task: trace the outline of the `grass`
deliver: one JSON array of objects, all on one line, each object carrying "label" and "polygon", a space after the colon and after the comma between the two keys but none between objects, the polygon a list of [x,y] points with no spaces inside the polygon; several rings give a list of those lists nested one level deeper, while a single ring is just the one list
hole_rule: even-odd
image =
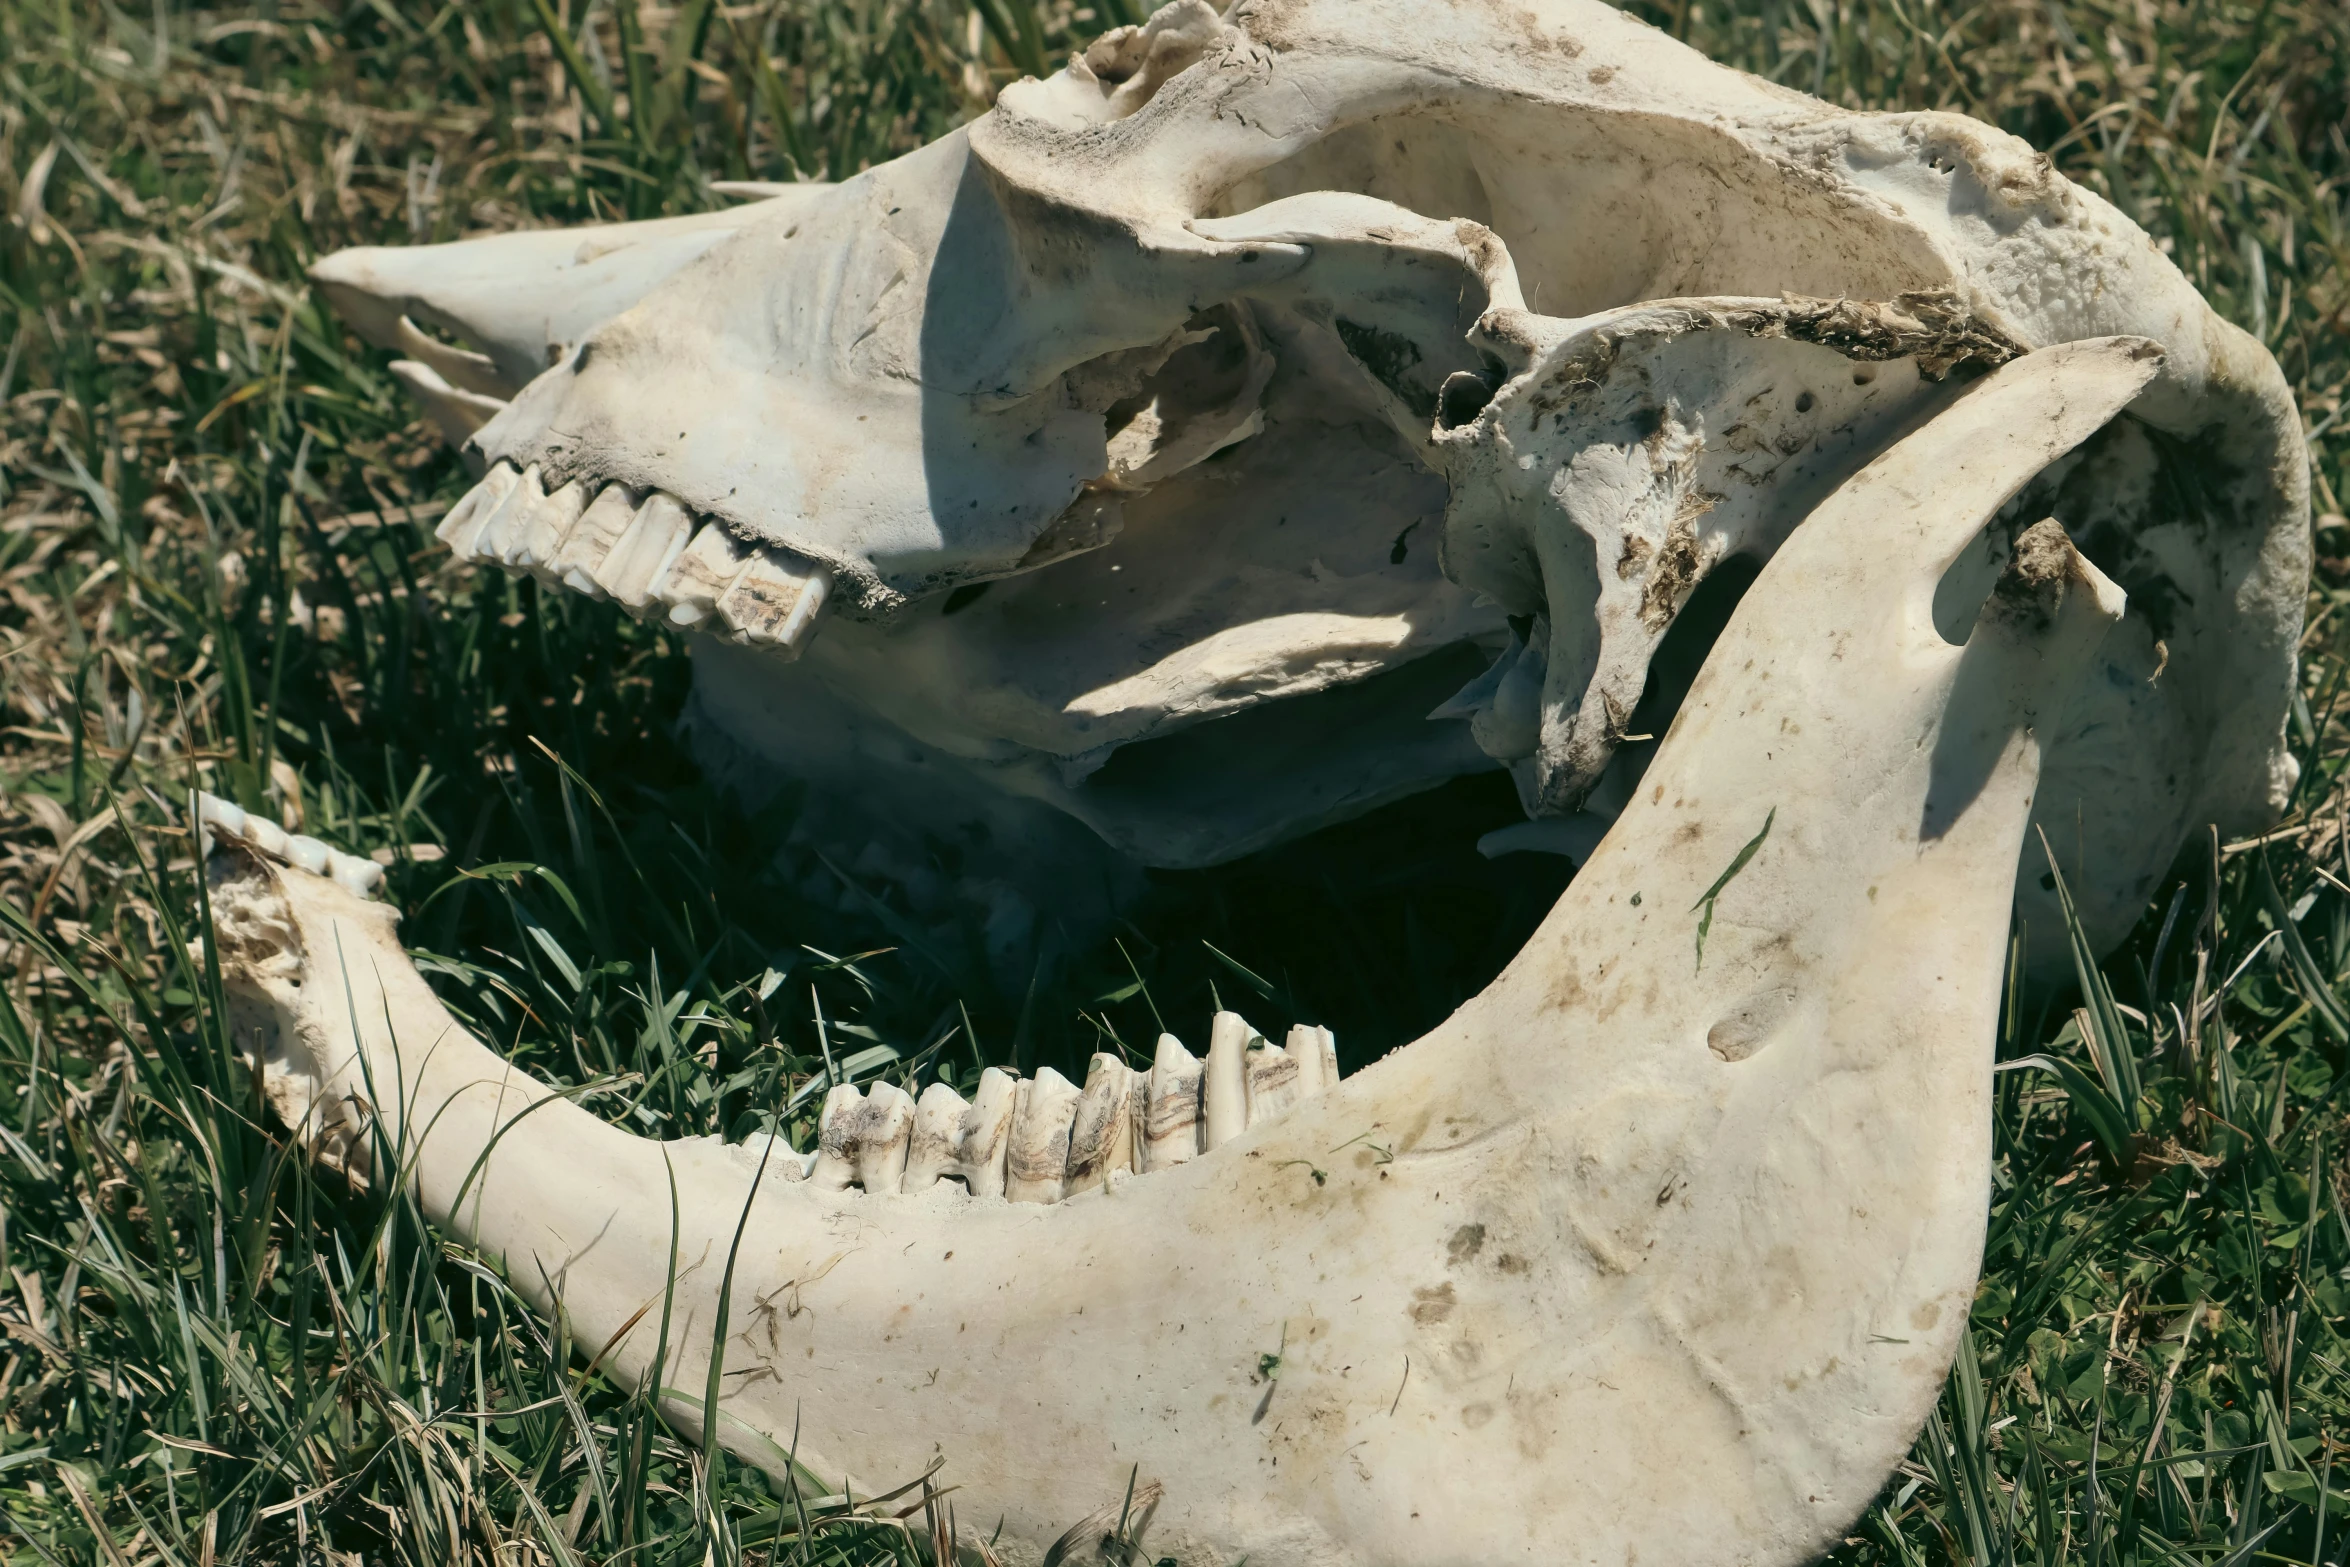
[{"label": "grass", "polygon": [[[740,1133],[780,1114],[802,1140],[825,1065],[863,1076],[1069,1062],[1237,1002],[1262,1025],[1327,1020],[1355,1064],[1416,1035],[1494,973],[1557,891],[1555,870],[1468,852],[1509,806],[1490,781],[1221,873],[1163,878],[1116,942],[1058,949],[1007,982],[974,933],[914,931],[882,902],[775,852],[789,805],[746,819],[697,778],[671,734],[686,675],[678,644],[604,609],[449,567],[429,523],[465,481],[383,372],[302,289],[303,264],[332,247],[698,208],[712,179],[843,174],[940,133],[1122,11],[915,0],[636,9],[592,0],[119,9],[107,0],[0,0],[0,682],[0,984],[0,1550],[25,1563],[879,1561],[923,1556],[920,1493],[876,1503],[769,1486],[675,1434],[405,1203],[356,1197],[289,1156],[230,1050],[203,975],[182,956],[195,899],[181,799],[194,781],[391,860],[391,892],[450,1001],[516,1056],[648,1134]],[[2312,1563],[2350,1558],[2350,983],[2350,722],[2345,722],[2350,271],[2350,13],[2328,0],[1677,1],[1642,13],[1719,57],[1853,106],[1954,108],[2023,134],[2157,235],[2218,308],[2268,341],[2302,396],[2322,515],[2297,745],[2304,778],[2282,834],[2259,846],[2190,845],[2135,936],[2064,997],[2016,998],[2000,1074],[1995,1208],[1971,1334],[1935,1420],[1838,1557],[1853,1562]]]}]

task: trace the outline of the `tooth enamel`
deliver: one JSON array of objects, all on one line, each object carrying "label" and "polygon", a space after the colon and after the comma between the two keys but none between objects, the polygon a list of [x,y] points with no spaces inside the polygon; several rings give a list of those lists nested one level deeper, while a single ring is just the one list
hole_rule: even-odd
[{"label": "tooth enamel", "polygon": [[1091,1059],[1086,1082],[1071,1128],[1065,1178],[1067,1193],[1074,1194],[1102,1184],[1112,1172],[1131,1172],[1134,1162],[1133,1088],[1136,1074],[1112,1053],[1096,1053]]},{"label": "tooth enamel", "polygon": [[363,898],[371,898],[379,891],[384,878],[384,868],[366,858],[330,851],[328,875],[353,895]]},{"label": "tooth enamel", "polygon": [[487,511],[469,542],[465,555],[467,559],[503,564],[513,544],[527,531],[529,519],[547,503],[539,467],[534,464],[527,467],[494,507]]},{"label": "tooth enamel", "polygon": [[241,837],[245,831],[246,813],[234,804],[209,793],[198,791],[196,798],[196,813],[201,849],[210,853],[215,829]]},{"label": "tooth enamel", "polygon": [[908,1159],[910,1136],[916,1112],[915,1101],[895,1084],[876,1083],[867,1093],[856,1143],[856,1169],[858,1182],[868,1194],[895,1195],[901,1190]]},{"label": "tooth enamel", "polygon": [[1012,1125],[1004,1196],[1015,1202],[1047,1204],[1059,1201],[1065,1192],[1071,1132],[1082,1091],[1049,1066],[1019,1084],[1018,1103]]},{"label": "tooth enamel", "polygon": [[636,519],[637,506],[629,491],[621,485],[608,485],[590,502],[550,559],[540,568],[541,579],[553,584],[600,600],[607,595],[597,578],[605,563]]},{"label": "tooth enamel", "polygon": [[970,1107],[964,1111],[956,1136],[955,1165],[946,1173],[960,1175],[973,1197],[1002,1197],[1006,1192],[1013,1125],[1020,1097],[1021,1082],[1007,1071],[991,1067],[981,1073]]},{"label": "tooth enamel", "polygon": [[844,1190],[857,1183],[859,1142],[863,1127],[864,1095],[853,1084],[836,1084],[827,1094],[820,1113],[817,1158],[808,1178],[820,1190]]},{"label": "tooth enamel", "polygon": [[[587,506],[590,491],[584,485],[575,481],[550,494],[541,494],[522,517],[509,525],[495,557],[507,568],[540,577]],[[489,548],[485,537],[482,546],[486,554]]]},{"label": "tooth enamel", "polygon": [[1171,1168],[1195,1158],[1201,1150],[1204,1066],[1173,1034],[1160,1035],[1153,1064],[1148,1076],[1147,1107],[1138,1168],[1148,1171]]},{"label": "tooth enamel", "polygon": [[696,625],[708,618],[751,562],[749,553],[736,543],[723,525],[713,521],[702,526],[656,588],[656,596],[666,605],[669,622],[682,626]]},{"label": "tooth enamel", "polygon": [[826,569],[808,562],[787,560],[771,549],[761,549],[717,605],[718,618],[736,642],[795,654],[804,643],[829,595],[832,574]]},{"label": "tooth enamel", "polygon": [[639,505],[632,523],[594,573],[596,581],[613,600],[633,612],[642,612],[651,601],[654,587],[689,539],[693,524],[691,515],[673,498],[656,490]]},{"label": "tooth enamel", "polygon": [[290,864],[310,874],[325,876],[328,872],[331,850],[321,841],[307,836],[295,835],[288,838],[285,853]]},{"label": "tooth enamel", "polygon": [[1213,1018],[1204,1075],[1203,1100],[1203,1149],[1212,1150],[1239,1136],[1248,1126],[1247,1068],[1246,1054],[1257,1033],[1243,1018],[1232,1012],[1217,1012]]},{"label": "tooth enamel", "polygon": [[1300,1088],[1301,1067],[1284,1048],[1259,1040],[1246,1052],[1244,1079],[1248,1125],[1254,1126],[1276,1118],[1294,1106],[1302,1096]]},{"label": "tooth enamel", "polygon": [[1285,1051],[1296,1066],[1297,1099],[1301,1100],[1315,1096],[1334,1086],[1335,1074],[1330,1068],[1323,1041],[1329,1031],[1313,1025],[1298,1024],[1292,1027],[1285,1042]]},{"label": "tooth enamel", "polygon": [[957,1149],[959,1127],[969,1106],[960,1094],[942,1081],[927,1085],[916,1103],[901,1191],[913,1195],[929,1190],[941,1178],[959,1172]]},{"label": "tooth enamel", "polygon": [[460,561],[476,559],[475,542],[483,527],[520,479],[514,466],[502,462],[492,466],[485,475],[440,522],[435,535]]},{"label": "tooth enamel", "polygon": [[242,834],[246,841],[259,850],[282,859],[286,858],[290,847],[290,836],[274,821],[258,813],[247,813]]}]

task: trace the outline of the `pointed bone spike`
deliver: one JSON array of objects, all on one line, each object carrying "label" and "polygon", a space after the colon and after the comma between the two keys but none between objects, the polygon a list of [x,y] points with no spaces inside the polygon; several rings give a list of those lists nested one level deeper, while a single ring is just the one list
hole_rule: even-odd
[{"label": "pointed bone spike", "polygon": [[654,492],[637,507],[634,520],[596,571],[596,581],[613,600],[634,613],[642,613],[650,604],[655,586],[684,547],[692,532],[693,520],[683,506],[666,494]]},{"label": "pointed bone spike", "polygon": [[858,1142],[863,1126],[864,1095],[852,1084],[838,1084],[828,1091],[820,1114],[817,1158],[809,1179],[820,1190],[845,1190],[856,1183]]},{"label": "pointed bone spike", "polygon": [[491,466],[487,473],[442,519],[436,528],[436,536],[461,561],[475,558],[474,544],[483,526],[519,480],[519,472],[510,464],[501,462]]},{"label": "pointed bone spike", "polygon": [[1246,1093],[1248,1124],[1254,1126],[1276,1118],[1293,1108],[1300,1098],[1300,1066],[1285,1049],[1260,1040],[1246,1053],[1244,1078]]},{"label": "pointed bone spike", "polygon": [[1116,1055],[1098,1052],[1091,1058],[1087,1079],[1072,1127],[1066,1177],[1066,1189],[1071,1195],[1102,1184],[1112,1171],[1125,1172],[1132,1169],[1134,1134],[1131,1112],[1133,1073]]},{"label": "pointed bone spike", "polygon": [[1148,1103],[1139,1168],[1148,1171],[1166,1169],[1192,1160],[1201,1151],[1204,1066],[1173,1034],[1161,1034],[1148,1080]]},{"label": "pointed bone spike", "polygon": [[508,406],[504,401],[465,391],[449,384],[434,368],[417,360],[394,360],[387,368],[395,382],[419,404],[450,445],[461,448],[479,430]]},{"label": "pointed bone spike", "polygon": [[876,1083],[867,1093],[856,1150],[857,1181],[867,1193],[895,1196],[901,1189],[908,1161],[910,1136],[916,1113],[916,1102],[895,1084]]},{"label": "pointed bone spike", "polygon": [[1285,1042],[1285,1052],[1295,1064],[1297,1099],[1302,1100],[1316,1096],[1331,1087],[1321,1047],[1321,1030],[1312,1025],[1299,1024],[1292,1027]]},{"label": "pointed bone spike", "polygon": [[1212,1150],[1240,1135],[1248,1124],[1247,1076],[1246,1056],[1250,1042],[1259,1036],[1239,1014],[1218,1011],[1212,1021],[1203,1092],[1203,1148]]},{"label": "pointed bone spike", "polygon": [[543,581],[597,598],[607,596],[598,579],[607,559],[635,521],[637,508],[632,495],[624,486],[606,486],[588,506],[539,573]]},{"label": "pointed bone spike", "polygon": [[750,565],[750,555],[733,538],[723,525],[714,521],[703,525],[657,587],[656,596],[666,608],[666,617],[673,625],[688,626],[704,622]]},{"label": "pointed bone spike", "polygon": [[934,1082],[925,1088],[916,1104],[901,1192],[911,1195],[927,1191],[941,1178],[956,1171],[958,1129],[968,1107],[962,1096],[944,1082]]},{"label": "pointed bone spike", "polygon": [[831,572],[826,568],[772,549],[761,549],[716,606],[719,619],[735,641],[795,656],[812,632],[830,594]]},{"label": "pointed bone spike", "polygon": [[1013,1121],[1005,1193],[1011,1201],[1046,1204],[1059,1201],[1065,1190],[1071,1132],[1082,1090],[1048,1067],[1020,1085],[1019,1104]]},{"label": "pointed bone spike", "polygon": [[405,314],[397,320],[395,348],[410,359],[428,366],[455,390],[495,401],[510,400],[519,387],[500,376],[493,362],[485,355],[448,345],[423,333]]},{"label": "pointed bone spike", "polygon": [[1018,1102],[1020,1081],[1006,1070],[990,1067],[982,1072],[970,1106],[964,1113],[957,1132],[955,1167],[947,1173],[959,1174],[973,1197],[1000,1197],[1005,1196],[1013,1121]]}]

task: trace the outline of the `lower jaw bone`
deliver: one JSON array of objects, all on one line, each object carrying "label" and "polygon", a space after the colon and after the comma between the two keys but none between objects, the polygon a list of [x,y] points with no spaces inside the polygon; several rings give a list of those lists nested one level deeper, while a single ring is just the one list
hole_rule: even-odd
[{"label": "lower jaw bone", "polygon": [[[400,952],[393,913],[332,876],[306,873],[251,823],[217,822],[209,871],[221,966],[282,1115],[352,1165],[398,1163],[433,1219],[499,1257],[518,1290],[564,1310],[622,1380],[648,1374],[672,1255],[677,1261],[666,1383],[702,1387],[729,1244],[747,1202],[732,1312],[719,1440],[779,1474],[796,1431],[800,1462],[854,1490],[895,1485],[944,1449],[960,1506],[1023,1561],[1140,1479],[1164,1486],[1147,1555],[1195,1563],[1633,1560],[1791,1564],[1830,1544],[1875,1493],[1933,1403],[1972,1297],[1988,1200],[1989,1072],[2013,877],[2039,765],[2039,737],[2121,604],[2053,524],[2029,530],[1962,648],[1934,631],[1935,583],[2001,503],[2125,404],[2154,369],[2146,344],[2106,339],[2034,353],[1996,372],[1823,504],[1769,564],[1718,643],[1632,805],[1504,976],[1428,1037],[1346,1081],[1326,1081],[1322,1037],[1293,1035],[1279,1062],[1239,1019],[1218,1019],[1204,1068],[1170,1038],[1144,1082],[986,1079],[973,1099],[847,1091],[812,1172],[720,1141],[642,1141],[563,1101],[460,1029]],[[1075,1125],[1089,1161],[1122,1139],[1142,1173],[1044,1197]],[[784,1317],[748,1309],[788,1288],[804,1308]],[[669,1416],[698,1431],[701,1406],[676,1400]]]}]

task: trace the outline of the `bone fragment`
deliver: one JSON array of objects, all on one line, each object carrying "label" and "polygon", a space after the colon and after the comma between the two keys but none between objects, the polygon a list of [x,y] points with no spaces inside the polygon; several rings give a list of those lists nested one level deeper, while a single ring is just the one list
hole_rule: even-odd
[{"label": "bone fragment", "polygon": [[750,563],[749,553],[736,543],[724,525],[711,521],[700,528],[659,586],[657,595],[666,607],[668,621],[679,626],[695,626],[709,617]]},{"label": "bone fragment", "polygon": [[971,1104],[963,1113],[956,1137],[955,1166],[947,1173],[960,1175],[972,1197],[1001,1197],[1006,1194],[1013,1125],[1022,1085],[1010,1072],[991,1067],[982,1071]]},{"label": "bone fragment", "polygon": [[957,1091],[941,1081],[927,1085],[916,1103],[901,1191],[911,1195],[928,1191],[941,1177],[958,1172],[957,1144],[960,1125],[969,1105]]},{"label": "bone fragment", "polygon": [[1160,1035],[1153,1064],[1148,1076],[1147,1107],[1138,1168],[1147,1171],[1166,1169],[1192,1160],[1201,1150],[1204,1065],[1172,1034]]},{"label": "bone fragment", "polygon": [[1203,1095],[1203,1149],[1212,1150],[1240,1135],[1249,1123],[1247,1079],[1247,1059],[1250,1043],[1260,1036],[1240,1015],[1222,1010],[1214,1015],[1205,1067]]},{"label": "bone fragment", "polygon": [[630,492],[621,485],[606,486],[587,507],[554,554],[540,569],[541,580],[599,599],[607,595],[599,580],[602,567],[636,519],[637,506]]},{"label": "bone fragment", "polygon": [[821,1190],[845,1190],[854,1185],[858,1175],[858,1141],[863,1129],[864,1094],[852,1084],[836,1084],[827,1094],[819,1116],[818,1155],[809,1175],[810,1182]]},{"label": "bone fragment", "polygon": [[500,463],[492,466],[479,482],[444,516],[436,529],[436,535],[460,560],[475,559],[475,542],[483,526],[519,480],[519,471],[509,464]]},{"label": "bone fragment", "polygon": [[1134,1159],[1133,1088],[1136,1074],[1114,1055],[1104,1052],[1092,1056],[1084,1089],[1072,1126],[1065,1180],[1067,1192],[1072,1195],[1105,1183],[1112,1173],[1131,1173]]},{"label": "bone fragment", "polygon": [[876,1083],[867,1091],[855,1151],[857,1180],[868,1194],[896,1195],[901,1189],[908,1161],[910,1136],[916,1113],[916,1102],[895,1084]]},{"label": "bone fragment", "polygon": [[694,523],[689,513],[673,498],[656,490],[638,506],[632,523],[594,574],[598,583],[613,600],[633,613],[642,613],[651,602],[657,585],[688,540]]},{"label": "bone fragment", "polygon": [[1253,1127],[1275,1119],[1295,1106],[1303,1096],[1300,1088],[1301,1066],[1285,1049],[1259,1039],[1246,1051],[1244,1076],[1247,1124]]},{"label": "bone fragment", "polygon": [[1058,1202],[1065,1193],[1071,1133],[1082,1091],[1048,1066],[1019,1085],[1018,1106],[1012,1124],[1005,1194],[1011,1201],[1044,1204]]}]

